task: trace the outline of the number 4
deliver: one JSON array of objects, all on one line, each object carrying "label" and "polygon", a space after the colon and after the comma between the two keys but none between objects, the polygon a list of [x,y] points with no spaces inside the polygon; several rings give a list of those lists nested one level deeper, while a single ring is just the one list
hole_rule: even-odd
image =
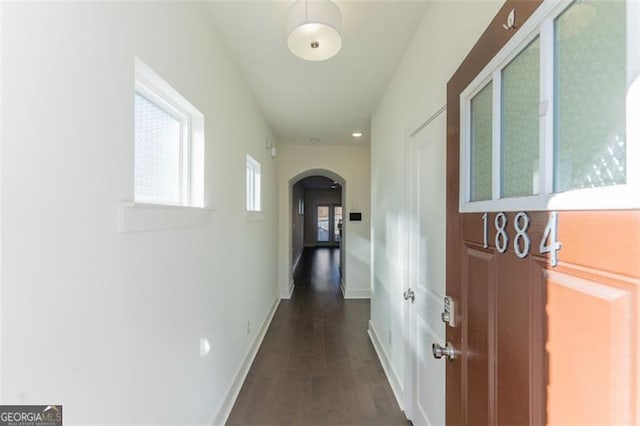
[{"label": "number 4", "polygon": [[540,243],[539,249],[541,254],[547,253],[551,253],[550,258],[552,268],[553,267],[557,266],[558,261],[557,258],[557,252],[562,248],[562,243],[557,241],[557,212],[552,212],[550,216]]}]

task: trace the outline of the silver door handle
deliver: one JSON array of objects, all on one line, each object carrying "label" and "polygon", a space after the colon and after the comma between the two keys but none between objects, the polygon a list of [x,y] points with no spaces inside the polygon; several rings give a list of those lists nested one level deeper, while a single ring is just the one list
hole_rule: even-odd
[{"label": "silver door handle", "polygon": [[405,300],[409,300],[410,299],[413,304],[415,300],[415,293],[410,289],[406,290],[403,295]]},{"label": "silver door handle", "polygon": [[445,356],[450,361],[454,360],[457,356],[456,352],[451,343],[452,342],[447,342],[445,347],[443,347],[437,343],[433,343],[432,350],[434,358],[439,359]]}]

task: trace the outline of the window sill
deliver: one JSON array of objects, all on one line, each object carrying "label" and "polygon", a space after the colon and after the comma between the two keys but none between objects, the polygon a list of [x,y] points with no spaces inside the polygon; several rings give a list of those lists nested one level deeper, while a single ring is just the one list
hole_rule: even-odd
[{"label": "window sill", "polygon": [[211,222],[213,209],[195,207],[179,206],[139,203],[121,203],[118,207],[118,232],[123,233],[187,228],[208,226]]},{"label": "window sill", "polygon": [[246,210],[245,213],[245,217],[247,222],[254,222],[261,221],[263,218],[263,211],[254,211]]}]

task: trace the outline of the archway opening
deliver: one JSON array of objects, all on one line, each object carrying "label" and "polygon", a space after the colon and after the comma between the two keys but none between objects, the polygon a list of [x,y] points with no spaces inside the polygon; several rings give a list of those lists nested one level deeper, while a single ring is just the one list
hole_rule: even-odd
[{"label": "archway opening", "polygon": [[345,289],[344,279],[346,268],[345,247],[347,243],[346,198],[346,180],[339,175],[329,170],[313,169],[299,174],[289,180],[289,205],[290,217],[288,243],[289,247],[288,256],[288,272],[292,286],[295,269],[305,249],[328,248],[339,251],[340,286],[343,294]]}]

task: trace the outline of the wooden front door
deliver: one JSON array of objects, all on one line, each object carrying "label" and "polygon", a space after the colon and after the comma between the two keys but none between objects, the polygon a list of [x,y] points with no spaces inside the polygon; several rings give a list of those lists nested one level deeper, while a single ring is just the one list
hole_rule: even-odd
[{"label": "wooden front door", "polygon": [[[632,207],[580,210],[544,208],[501,209],[461,213],[461,168],[469,166],[461,158],[461,108],[461,95],[542,4],[536,1],[507,1],[448,84],[447,103],[447,294],[457,301],[457,327],[447,327],[447,338],[456,350],[458,358],[446,363],[446,419],[448,424],[482,425],[487,424],[638,424],[638,414],[638,321],[638,288],[640,284],[640,214],[637,199],[627,200]],[[640,144],[637,133],[626,130],[627,163]],[[540,121],[550,120],[543,97],[541,102]],[[515,28],[504,28],[513,9],[517,18]],[[626,184],[638,184],[628,171]],[[549,205],[553,205],[553,193],[548,193]],[[529,245],[525,251],[525,235]]]}]

